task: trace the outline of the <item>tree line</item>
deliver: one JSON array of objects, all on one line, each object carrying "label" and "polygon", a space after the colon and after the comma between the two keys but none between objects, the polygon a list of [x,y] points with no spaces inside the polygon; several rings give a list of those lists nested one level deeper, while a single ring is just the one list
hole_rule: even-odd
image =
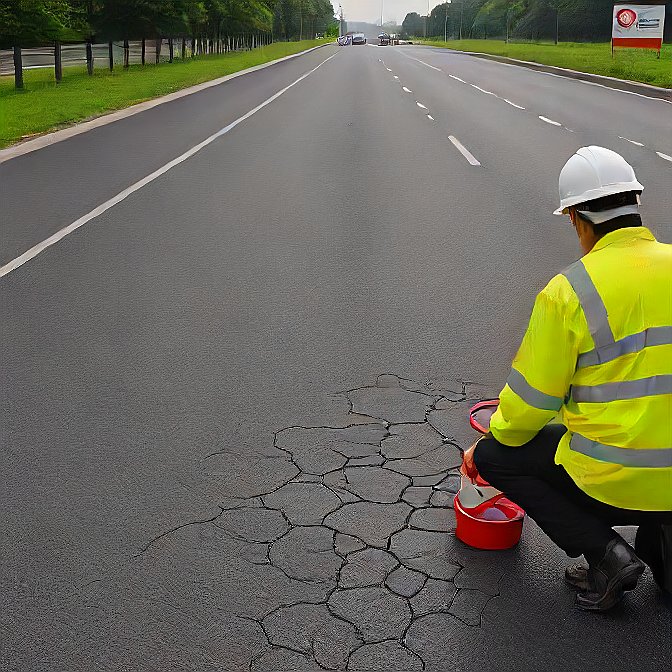
[{"label": "tree line", "polygon": [[129,67],[130,40],[140,40],[142,44],[142,64],[146,64],[145,40],[155,40],[158,62],[163,38],[168,40],[169,61],[174,59],[174,41],[179,40],[180,57],[185,58],[188,43],[192,57],[198,53],[221,53],[236,45],[255,46],[280,39],[293,40],[312,38],[318,33],[338,32],[331,0],[0,0],[0,48],[13,48],[16,88],[23,88],[21,48],[53,44],[56,82],[62,79],[60,47],[63,42],[86,42],[87,71],[93,75],[93,44],[107,42],[110,47],[110,67],[113,66],[112,41],[123,42],[124,67]]},{"label": "tree line", "polygon": [[[435,7],[427,17],[414,13],[407,14],[402,26],[403,32],[410,36],[447,37],[451,39],[488,38],[509,38],[533,40],[594,41],[609,41],[611,37],[612,13],[615,2],[611,0],[453,0]],[[649,4],[666,4],[667,13],[666,40],[672,39],[672,2],[663,3],[658,0],[652,0]]]}]

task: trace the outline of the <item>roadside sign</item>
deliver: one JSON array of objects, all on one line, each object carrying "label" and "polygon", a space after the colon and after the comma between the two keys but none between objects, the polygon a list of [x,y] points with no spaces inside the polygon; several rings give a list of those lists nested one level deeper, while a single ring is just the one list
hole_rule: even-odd
[{"label": "roadside sign", "polygon": [[614,47],[642,48],[657,50],[659,58],[662,45],[665,15],[665,5],[650,5],[630,3],[628,4],[616,4],[614,7],[612,27],[612,56]]}]

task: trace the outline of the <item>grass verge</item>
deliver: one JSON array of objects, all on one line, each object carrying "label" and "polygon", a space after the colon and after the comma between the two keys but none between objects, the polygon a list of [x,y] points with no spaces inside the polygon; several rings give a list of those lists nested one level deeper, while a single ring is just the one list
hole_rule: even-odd
[{"label": "grass verge", "polygon": [[666,88],[672,88],[672,45],[665,44],[658,60],[654,51],[634,49],[617,49],[612,60],[610,43],[561,43],[557,45],[540,43],[517,43],[492,40],[459,40],[447,41],[419,40],[421,43],[445,48],[491,54],[576,70],[583,72],[608,76],[645,83]]},{"label": "grass verge", "polygon": [[90,78],[84,66],[65,67],[62,83],[55,85],[52,68],[24,71],[25,90],[15,91],[13,77],[0,76],[0,147],[7,146],[28,136],[35,135],[170,93],[191,86],[290,55],[327,42],[323,39],[297,42],[280,42],[245,52],[204,56],[186,60],[147,66],[135,65],[126,70],[119,66],[112,72],[98,68]]}]

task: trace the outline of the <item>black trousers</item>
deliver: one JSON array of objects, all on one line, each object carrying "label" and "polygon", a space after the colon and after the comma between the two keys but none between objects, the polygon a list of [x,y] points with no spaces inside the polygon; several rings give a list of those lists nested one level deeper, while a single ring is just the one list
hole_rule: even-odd
[{"label": "black trousers", "polygon": [[508,447],[489,437],[479,442],[474,455],[475,464],[482,477],[525,510],[554,543],[572,557],[585,556],[589,563],[595,564],[603,557],[608,543],[618,536],[611,526],[639,526],[636,542],[637,553],[657,574],[662,570],[659,538],[661,524],[672,524],[672,512],[650,512],[617,508],[595,500],[578,488],[564,468],[553,463],[558,444],[566,429],[560,425],[549,425],[540,431],[534,439],[520,447]]}]

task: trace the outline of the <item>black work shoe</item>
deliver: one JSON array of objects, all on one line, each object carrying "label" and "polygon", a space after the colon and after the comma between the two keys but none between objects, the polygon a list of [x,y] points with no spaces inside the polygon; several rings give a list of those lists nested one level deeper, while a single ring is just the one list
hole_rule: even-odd
[{"label": "black work shoe", "polygon": [[605,611],[613,607],[622,599],[624,591],[633,590],[645,568],[644,564],[636,555],[633,549],[620,537],[613,540],[607,545],[605,554],[601,561],[595,566],[591,566],[587,573],[587,578],[590,583],[589,589],[576,595],[576,606],[584,610]]},{"label": "black work shoe", "polygon": [[573,565],[565,569],[565,581],[573,588],[581,592],[589,592],[591,588],[591,584],[588,577],[588,568],[582,565]]}]

